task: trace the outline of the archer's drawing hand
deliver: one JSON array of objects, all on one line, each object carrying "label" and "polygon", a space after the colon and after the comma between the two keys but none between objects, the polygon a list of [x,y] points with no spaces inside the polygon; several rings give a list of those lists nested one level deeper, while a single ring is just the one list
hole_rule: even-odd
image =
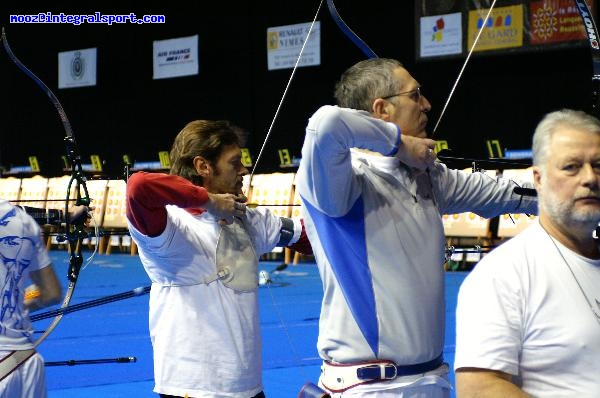
[{"label": "archer's drawing hand", "polygon": [[414,137],[406,135],[402,135],[402,142],[398,150],[397,156],[401,161],[409,166],[416,168],[420,170],[424,170],[433,165],[436,159],[436,155],[433,150],[435,147],[435,141],[431,139]]},{"label": "archer's drawing hand", "polygon": [[204,206],[208,212],[221,219],[220,223],[229,224],[233,222],[233,217],[244,217],[246,213],[246,206],[247,198],[241,194],[237,195],[231,194],[218,194],[208,193],[209,201]]}]

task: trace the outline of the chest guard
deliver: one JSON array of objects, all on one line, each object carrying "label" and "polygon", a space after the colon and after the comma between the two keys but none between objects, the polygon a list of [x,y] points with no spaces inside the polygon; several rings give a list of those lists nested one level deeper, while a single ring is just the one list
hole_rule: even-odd
[{"label": "chest guard", "polygon": [[240,292],[248,292],[256,290],[258,286],[258,257],[254,248],[253,243],[244,226],[241,220],[234,218],[234,222],[228,225],[223,225],[220,232],[217,244],[216,253],[216,260],[217,272],[204,280],[206,284],[218,280],[227,287]]}]

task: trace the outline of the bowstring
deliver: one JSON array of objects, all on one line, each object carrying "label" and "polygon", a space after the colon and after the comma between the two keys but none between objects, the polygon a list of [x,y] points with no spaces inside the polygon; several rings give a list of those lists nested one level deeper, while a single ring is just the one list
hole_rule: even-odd
[{"label": "bowstring", "polygon": [[483,20],[482,24],[462,66],[456,79],[445,103],[443,107],[440,115],[432,131],[431,138],[433,138],[442,119],[458,84],[467,65],[483,31],[484,30],[497,0],[493,0],[491,5],[484,20]]},{"label": "bowstring", "polygon": [[247,187],[248,190],[252,185],[252,180],[256,171],[264,150],[272,132],[274,126],[279,114],[290,87],[303,54],[312,33],[324,0],[321,0],[318,7],[300,51],[285,88],[267,132],[251,172]]}]

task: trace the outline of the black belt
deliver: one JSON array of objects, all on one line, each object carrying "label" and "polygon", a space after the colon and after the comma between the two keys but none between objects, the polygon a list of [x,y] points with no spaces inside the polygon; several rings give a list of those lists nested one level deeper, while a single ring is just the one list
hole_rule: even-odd
[{"label": "black belt", "polygon": [[425,373],[436,369],[442,365],[444,361],[443,358],[443,354],[441,354],[433,360],[421,363],[409,365],[398,365],[391,363],[383,365],[378,364],[376,365],[367,365],[358,369],[357,370],[357,378],[361,380],[386,379],[393,379],[400,376],[406,376]]}]

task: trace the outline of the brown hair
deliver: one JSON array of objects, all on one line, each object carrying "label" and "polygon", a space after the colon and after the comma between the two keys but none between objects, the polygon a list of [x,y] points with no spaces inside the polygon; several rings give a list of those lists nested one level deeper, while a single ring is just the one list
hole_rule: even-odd
[{"label": "brown hair", "polygon": [[224,148],[231,145],[237,145],[241,147],[246,143],[246,133],[239,127],[226,120],[219,120],[215,121],[207,120],[196,120],[189,123],[179,132],[174,141],[170,153],[170,164],[171,162],[170,174],[178,175],[187,179],[197,185],[203,185],[202,179],[197,173],[193,164],[193,159],[197,156],[201,156],[208,160],[211,164],[215,164],[222,153]]}]

